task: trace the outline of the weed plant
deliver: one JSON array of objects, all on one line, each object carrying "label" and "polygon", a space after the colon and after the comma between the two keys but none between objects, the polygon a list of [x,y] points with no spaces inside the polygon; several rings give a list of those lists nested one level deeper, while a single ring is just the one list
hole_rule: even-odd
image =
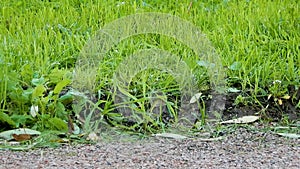
[{"label": "weed plant", "polygon": [[[73,112],[79,112],[76,107],[68,107],[72,101],[75,90],[70,89],[73,69],[84,45],[100,29],[106,24],[118,18],[132,14],[146,12],[160,12],[172,14],[187,20],[199,27],[212,43],[222,60],[227,76],[227,87],[234,87],[238,84],[240,90],[249,92],[254,101],[258,95],[271,95],[281,97],[289,93],[287,86],[292,85],[299,89],[300,79],[300,21],[299,2],[292,0],[281,1],[237,0],[219,0],[215,1],[179,0],[170,1],[156,0],[95,1],[89,0],[20,1],[2,0],[0,6],[1,10],[0,19],[0,68],[0,118],[1,130],[20,127],[28,127],[40,130],[51,130],[68,131],[67,122]],[[112,95],[112,74],[120,62],[136,50],[155,47],[163,49],[179,56],[188,64],[196,78],[198,87],[202,90],[209,90],[209,82],[204,67],[197,64],[200,60],[191,50],[175,39],[161,35],[147,34],[132,37],[123,41],[108,52],[105,58],[99,65],[99,72],[97,72],[97,86],[93,97],[96,98],[99,109],[114,125],[121,124],[117,121],[122,119],[116,110],[117,106],[113,104]],[[137,99],[132,102],[147,107],[138,107],[139,111],[146,112],[149,101],[148,97],[153,89],[159,89],[172,96],[169,108],[176,110],[180,95],[178,86],[173,78],[156,70],[147,70],[137,75],[130,85],[131,94]],[[163,128],[163,124],[154,130],[148,120],[145,127],[139,130],[154,132]],[[31,106],[39,106],[36,117],[30,113]],[[273,87],[274,81],[280,81],[280,86]],[[152,121],[152,125],[157,123]]]}]

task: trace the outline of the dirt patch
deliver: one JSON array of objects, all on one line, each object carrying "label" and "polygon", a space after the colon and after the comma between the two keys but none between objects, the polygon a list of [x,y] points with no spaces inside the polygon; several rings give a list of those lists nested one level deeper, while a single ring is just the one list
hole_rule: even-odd
[{"label": "dirt patch", "polygon": [[47,148],[37,149],[25,152],[5,151],[0,151],[0,168],[293,168],[300,168],[300,154],[299,139],[286,139],[273,134],[269,132],[252,131],[245,128],[240,128],[228,135],[221,140],[209,142],[201,140],[197,138],[182,140],[177,140],[161,138],[149,138],[134,142],[101,142],[91,145],[66,145],[55,149]]},{"label": "dirt patch", "polygon": [[[300,86],[297,91],[294,87],[289,87],[289,97],[283,98],[279,97],[277,98],[273,96],[258,96],[254,99],[249,92],[241,93],[242,92],[233,93],[229,93],[224,96],[227,99],[224,99],[225,103],[225,107],[223,113],[222,119],[225,120],[250,115],[259,115],[264,120],[276,122],[280,121],[284,118],[290,121],[299,121],[300,115],[300,107],[297,107],[299,103],[300,99]],[[210,107],[211,103],[211,100],[206,100],[206,107]],[[205,95],[208,96],[208,94]],[[206,112],[209,113],[211,112]]]},{"label": "dirt patch", "polygon": [[[289,92],[288,97],[277,97],[270,95],[259,95],[253,96],[250,91],[246,92],[230,92],[222,95],[218,94],[214,94],[214,92],[210,90],[202,92],[201,99],[197,100],[199,104],[195,103],[195,106],[191,106],[188,102],[187,104],[180,103],[180,105],[182,110],[178,110],[181,116],[185,112],[184,117],[186,117],[193,112],[198,112],[198,119],[191,117],[192,121],[197,121],[201,120],[201,116],[199,112],[204,109],[206,114],[208,118],[213,118],[217,117],[211,112],[215,111],[217,112],[221,112],[221,120],[227,120],[250,115],[260,116],[261,119],[267,122],[276,122],[285,121],[291,123],[299,121],[300,115],[300,109],[299,105],[300,101],[300,86],[296,91],[295,87],[289,86]],[[158,108],[156,114],[160,114],[162,111],[162,120],[164,124],[168,123],[173,120],[169,115],[168,109],[165,104],[161,104]],[[130,121],[123,121],[121,125],[130,126],[136,125],[136,122]],[[123,115],[122,109],[118,109],[117,112]],[[170,100],[175,99],[170,96]],[[198,105],[202,105],[199,109]],[[137,126],[137,130],[141,129]],[[204,102],[205,107],[202,106]],[[183,106],[188,105],[187,108]],[[110,119],[107,116],[106,119]]]}]

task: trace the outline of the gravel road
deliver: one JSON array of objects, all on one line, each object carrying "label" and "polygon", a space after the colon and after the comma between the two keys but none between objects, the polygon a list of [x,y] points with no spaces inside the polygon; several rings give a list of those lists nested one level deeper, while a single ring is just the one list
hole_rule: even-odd
[{"label": "gravel road", "polygon": [[204,141],[200,139],[195,139],[177,140],[157,137],[134,142],[116,142],[106,143],[102,142],[90,145],[67,145],[57,148],[49,148],[37,149],[23,152],[21,151],[0,151],[0,168],[81,168],[174,168],[261,168],[265,169],[270,168],[300,168],[300,152],[299,139],[288,139],[269,133],[257,132],[249,131],[244,128],[240,128],[234,132],[224,137],[224,139],[217,141]]}]

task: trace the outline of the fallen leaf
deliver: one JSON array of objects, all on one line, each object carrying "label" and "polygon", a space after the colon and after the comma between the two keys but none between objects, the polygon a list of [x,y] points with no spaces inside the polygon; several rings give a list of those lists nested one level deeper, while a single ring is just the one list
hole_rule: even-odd
[{"label": "fallen leaf", "polygon": [[241,90],[236,89],[238,88],[228,88],[227,91],[231,93],[237,93],[241,91]]},{"label": "fallen leaf", "polygon": [[259,116],[244,116],[240,118],[239,118],[226,121],[221,122],[220,124],[242,124],[251,123],[259,119]]},{"label": "fallen leaf", "polygon": [[100,140],[100,138],[96,133],[92,132],[88,135],[87,140],[96,142]]},{"label": "fallen leaf", "polygon": [[285,137],[297,139],[300,138],[300,135],[299,134],[291,133],[276,133],[279,135]]},{"label": "fallen leaf", "polygon": [[66,138],[64,138],[56,140],[56,142],[61,143],[70,143],[70,140]]},{"label": "fallen leaf", "polygon": [[77,135],[81,133],[81,130],[79,126],[75,123],[73,123],[74,129],[73,133],[71,133]]},{"label": "fallen leaf", "polygon": [[283,103],[281,99],[278,99],[279,106],[280,105],[284,104]]},{"label": "fallen leaf", "polygon": [[10,141],[6,143],[9,144],[11,146],[16,146],[22,144],[20,142],[16,141]]},{"label": "fallen leaf", "polygon": [[21,141],[30,140],[31,139],[31,135],[29,134],[12,134],[13,138],[17,141]]},{"label": "fallen leaf", "polygon": [[267,100],[269,100],[272,96],[272,94],[269,94]]},{"label": "fallen leaf", "polygon": [[191,104],[194,103],[201,97],[202,93],[198,93],[196,94],[191,98],[190,102]]},{"label": "fallen leaf", "polygon": [[10,140],[14,139],[13,136],[13,134],[19,135],[22,134],[34,135],[38,135],[42,134],[38,131],[26,128],[19,128],[21,129],[17,129],[5,131],[0,133],[0,138],[2,138],[6,140]]},{"label": "fallen leaf", "polygon": [[291,96],[287,95],[284,96],[280,98],[285,99],[287,100],[290,99]]},{"label": "fallen leaf", "polygon": [[220,136],[221,137],[211,138],[200,138],[196,140],[209,142],[212,141],[218,141],[224,139],[224,137]]},{"label": "fallen leaf", "polygon": [[188,137],[182,135],[171,133],[157,133],[159,134],[154,134],[151,136],[160,137],[170,138],[177,139],[187,139]]},{"label": "fallen leaf", "polygon": [[32,105],[30,109],[30,115],[31,113],[32,117],[36,117],[36,116],[38,112],[38,106],[36,106]]}]

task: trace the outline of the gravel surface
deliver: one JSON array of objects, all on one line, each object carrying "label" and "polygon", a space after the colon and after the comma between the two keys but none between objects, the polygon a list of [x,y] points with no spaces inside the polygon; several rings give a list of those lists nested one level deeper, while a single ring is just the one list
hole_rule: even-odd
[{"label": "gravel surface", "polygon": [[101,143],[90,145],[77,145],[73,146],[67,145],[54,149],[50,148],[38,149],[23,152],[21,151],[0,151],[0,168],[265,168],[296,168],[300,168],[300,152],[299,139],[289,139],[277,136],[271,133],[253,132],[248,131],[244,128],[240,128],[235,132],[224,137],[224,139],[217,141],[204,141],[200,139],[194,139],[178,140],[162,138],[158,137],[140,141],[132,142],[121,142]]}]

